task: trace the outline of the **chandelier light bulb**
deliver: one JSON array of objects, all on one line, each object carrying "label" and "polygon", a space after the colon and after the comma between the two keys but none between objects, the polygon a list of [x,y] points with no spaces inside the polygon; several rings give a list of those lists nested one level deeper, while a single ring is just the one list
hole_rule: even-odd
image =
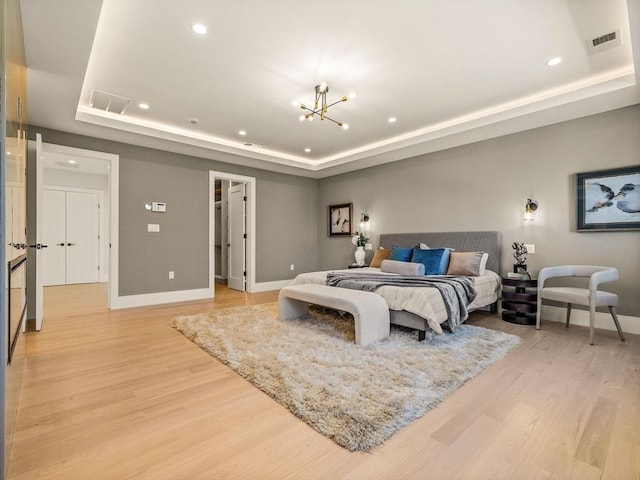
[{"label": "chandelier light bulb", "polygon": [[345,123],[343,123],[340,125],[344,130],[348,130],[349,128],[349,124]]}]

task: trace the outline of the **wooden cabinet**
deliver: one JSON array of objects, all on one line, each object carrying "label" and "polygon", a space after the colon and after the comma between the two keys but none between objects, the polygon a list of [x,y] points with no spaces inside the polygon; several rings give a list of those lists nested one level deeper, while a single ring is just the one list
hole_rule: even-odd
[{"label": "wooden cabinet", "polygon": [[537,303],[537,280],[533,279],[524,279],[502,278],[502,316],[503,320],[513,323],[528,325],[535,325],[536,321]]}]

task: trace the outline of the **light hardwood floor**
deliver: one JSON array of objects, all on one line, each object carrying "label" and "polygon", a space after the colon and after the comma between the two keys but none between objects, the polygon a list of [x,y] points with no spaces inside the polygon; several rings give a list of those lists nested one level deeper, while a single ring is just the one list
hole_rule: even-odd
[{"label": "light hardwood floor", "polygon": [[108,312],[104,284],[46,288],[45,298],[46,318],[42,332],[28,332],[28,359],[8,479],[155,479],[444,479],[596,479],[623,480],[640,478],[640,336],[627,334],[627,342],[620,342],[615,332],[598,330],[594,347],[589,345],[587,328],[545,322],[542,330],[504,323],[497,314],[473,313],[469,323],[520,335],[522,343],[509,355],[468,382],[435,409],[397,433],[380,448],[369,454],[350,453],[321,435],[170,327],[172,317],[226,307],[275,301],[278,292],[246,294],[218,287],[215,300]]}]

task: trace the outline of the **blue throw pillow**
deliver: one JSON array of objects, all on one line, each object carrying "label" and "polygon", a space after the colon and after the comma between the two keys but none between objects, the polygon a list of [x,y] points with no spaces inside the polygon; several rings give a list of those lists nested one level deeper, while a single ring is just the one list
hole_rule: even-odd
[{"label": "blue throw pillow", "polygon": [[442,275],[446,274],[449,262],[450,254],[450,250],[446,248],[426,249],[414,248],[412,252],[411,262],[424,264],[425,268],[425,275]]},{"label": "blue throw pillow", "polygon": [[413,252],[413,248],[396,247],[392,247],[390,256],[389,257],[390,260],[400,261],[407,262],[411,260]]}]

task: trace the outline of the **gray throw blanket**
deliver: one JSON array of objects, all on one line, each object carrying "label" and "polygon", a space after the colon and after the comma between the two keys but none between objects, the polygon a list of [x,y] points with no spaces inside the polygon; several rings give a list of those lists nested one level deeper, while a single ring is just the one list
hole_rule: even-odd
[{"label": "gray throw blanket", "polygon": [[401,275],[366,274],[342,272],[328,272],[326,285],[372,292],[383,286],[414,287],[430,287],[435,288],[440,292],[447,311],[447,324],[452,332],[459,325],[468,318],[468,306],[476,298],[477,293],[473,286],[473,281],[470,277],[458,276],[423,276]]}]

